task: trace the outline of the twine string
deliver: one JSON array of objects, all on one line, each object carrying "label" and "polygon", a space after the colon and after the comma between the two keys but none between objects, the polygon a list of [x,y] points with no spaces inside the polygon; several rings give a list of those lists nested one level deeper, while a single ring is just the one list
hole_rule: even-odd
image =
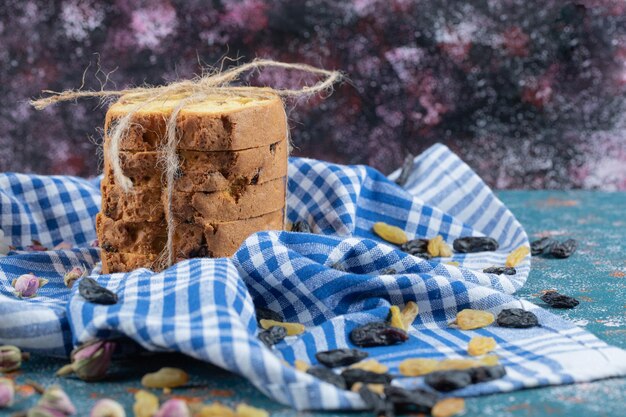
[{"label": "twine string", "polygon": [[[332,90],[333,85],[343,78],[342,72],[326,70],[305,64],[293,64],[264,59],[258,59],[248,63],[234,67],[222,72],[210,73],[192,80],[184,80],[157,87],[137,87],[118,90],[85,91],[77,90],[68,90],[61,92],[43,90],[49,95],[29,102],[37,109],[41,110],[55,103],[89,97],[98,97],[105,98],[118,96],[120,101],[134,104],[124,116],[117,120],[106,134],[110,137],[110,144],[107,155],[110,161],[115,181],[125,192],[130,192],[133,186],[132,182],[123,172],[120,161],[120,144],[131,128],[134,115],[148,105],[160,99],[176,98],[178,101],[168,117],[166,128],[166,142],[160,150],[160,159],[165,167],[167,242],[164,250],[157,261],[165,267],[172,265],[174,261],[173,243],[175,232],[175,222],[173,210],[174,183],[180,164],[177,154],[178,139],[176,129],[176,125],[179,113],[188,105],[203,101],[212,95],[241,96],[262,98],[277,95],[283,97],[302,97]],[[246,72],[270,67],[301,71],[323,77],[320,81],[310,86],[303,86],[298,89],[279,89],[267,87],[233,86],[229,84],[239,79],[240,75]]]}]

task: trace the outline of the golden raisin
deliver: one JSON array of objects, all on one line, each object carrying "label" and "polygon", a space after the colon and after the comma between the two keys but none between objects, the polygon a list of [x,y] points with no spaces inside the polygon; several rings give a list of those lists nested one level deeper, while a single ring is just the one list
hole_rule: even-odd
[{"label": "golden raisin", "polygon": [[465,408],[465,404],[463,398],[447,398],[442,400],[438,401],[432,409],[431,413],[433,417],[451,417],[460,413],[464,412]]},{"label": "golden raisin", "polygon": [[141,383],[144,387],[151,388],[173,388],[185,385],[188,382],[189,378],[188,374],[184,371],[177,368],[164,367],[156,372],[147,374],[143,376]]},{"label": "golden raisin", "polygon": [[530,249],[526,246],[520,246],[509,254],[507,257],[505,264],[508,267],[515,267],[523,261],[526,256],[530,254]]},{"label": "golden raisin", "polygon": [[350,366],[350,368],[357,369],[361,369],[363,370],[381,374],[388,372],[388,367],[382,364],[375,359],[367,359],[369,360],[364,360],[356,363]]},{"label": "golden raisin", "polygon": [[468,354],[472,356],[478,356],[483,355],[491,351],[496,348],[496,343],[495,339],[491,337],[475,336],[469,341],[468,346]]},{"label": "golden raisin", "polygon": [[456,261],[446,262],[447,265],[456,266],[456,267],[460,266],[460,263]]},{"label": "golden raisin", "polygon": [[300,371],[305,372],[310,368],[310,365],[305,362],[301,360],[295,360],[294,364],[294,368]]},{"label": "golden raisin", "polygon": [[477,310],[469,309],[465,309],[457,314],[455,322],[458,327],[463,330],[468,330],[480,328],[485,327],[489,325],[494,322],[495,318],[490,312],[486,311]]},{"label": "golden raisin", "polygon": [[[382,395],[384,395],[384,391],[385,385],[383,384],[367,384],[367,388],[372,392]],[[351,391],[355,392],[359,392],[362,387],[363,387],[363,383],[361,382],[356,382],[356,383],[352,385]]]},{"label": "golden raisin", "polygon": [[265,410],[254,407],[244,404],[239,404],[236,408],[236,413],[237,417],[269,417],[269,413]]},{"label": "golden raisin", "polygon": [[134,415],[137,417],[151,417],[156,414],[159,408],[159,401],[157,396],[147,391],[143,390],[140,390],[135,393],[135,402],[133,406]]},{"label": "golden raisin", "polygon": [[280,322],[272,320],[266,319],[261,319],[260,322],[261,327],[266,330],[274,326],[284,327],[287,331],[287,335],[290,336],[299,335],[305,331],[305,326],[299,323],[294,323]]},{"label": "golden raisin", "polygon": [[440,361],[434,359],[416,358],[408,359],[402,361],[399,365],[399,371],[402,375],[407,376],[419,376],[427,374],[436,370]]},{"label": "golden raisin", "polygon": [[401,313],[403,326],[404,326],[404,330],[409,330],[412,324],[415,320],[419,312],[418,306],[414,301],[409,301],[403,309]]},{"label": "golden raisin", "polygon": [[428,240],[427,251],[432,257],[449,257],[453,255],[451,249],[443,239],[444,238],[440,235]]},{"label": "golden raisin", "polygon": [[402,318],[400,310],[398,306],[391,306],[389,312],[389,324],[393,327],[400,328],[398,329],[406,330],[402,321]]},{"label": "golden raisin", "polygon": [[378,222],[373,225],[373,232],[386,241],[398,245],[400,245],[408,241],[406,234],[401,228],[394,226],[388,224],[383,222]]},{"label": "golden raisin", "polygon": [[236,417],[234,410],[222,404],[216,402],[209,405],[204,405],[196,415],[195,413],[195,417]]},{"label": "golden raisin", "polygon": [[462,370],[480,366],[484,365],[477,360],[469,359],[445,359],[440,361],[437,367],[437,371],[452,370]]},{"label": "golden raisin", "polygon": [[479,359],[479,360],[483,366],[494,366],[499,364],[499,359],[497,355],[487,355],[483,357]]},{"label": "golden raisin", "polygon": [[439,243],[443,240],[442,236],[439,235],[429,240],[427,246],[427,251],[430,256],[435,257],[439,256]]}]

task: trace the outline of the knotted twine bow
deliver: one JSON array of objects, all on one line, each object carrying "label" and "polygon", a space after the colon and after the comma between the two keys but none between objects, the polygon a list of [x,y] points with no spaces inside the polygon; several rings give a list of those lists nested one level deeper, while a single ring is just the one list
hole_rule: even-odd
[{"label": "knotted twine bow", "polygon": [[[110,139],[110,144],[107,155],[111,163],[116,183],[127,193],[132,189],[132,181],[124,175],[120,162],[119,149],[121,139],[126,136],[131,127],[133,116],[146,105],[161,99],[176,98],[178,102],[169,116],[166,127],[167,141],[160,151],[162,155],[160,159],[164,162],[165,179],[167,191],[167,242],[159,261],[165,267],[171,266],[174,262],[173,244],[175,228],[174,214],[172,208],[174,182],[179,166],[177,151],[178,138],[176,134],[176,122],[180,111],[188,105],[204,101],[213,95],[237,96],[267,98],[276,95],[283,97],[301,97],[331,90],[333,85],[342,79],[342,74],[337,71],[330,71],[303,64],[292,64],[270,60],[258,59],[246,64],[231,68],[225,71],[205,75],[192,80],[185,80],[158,87],[141,87],[118,90],[87,91],[71,90],[60,92],[46,90],[42,91],[51,95],[30,102],[36,109],[41,110],[55,103],[86,97],[107,97],[120,96],[120,101],[126,101],[137,104],[130,108],[127,114],[120,118],[107,133]],[[269,67],[302,71],[323,76],[322,80],[311,86],[304,86],[299,89],[276,89],[269,87],[232,86],[228,84],[239,79],[243,72]]]}]

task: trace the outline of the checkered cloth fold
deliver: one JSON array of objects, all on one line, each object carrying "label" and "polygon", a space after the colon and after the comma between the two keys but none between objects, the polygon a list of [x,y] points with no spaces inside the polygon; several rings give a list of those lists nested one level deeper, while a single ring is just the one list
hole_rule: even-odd
[{"label": "checkered cloth fold", "polygon": [[[93,219],[101,201],[97,183],[68,177],[50,177],[0,174],[0,225],[14,246],[22,248],[36,238],[49,247],[67,240],[77,245],[74,249],[39,252],[16,251],[0,259],[0,342],[51,355],[65,355],[75,345],[97,338],[126,337],[153,351],[178,351],[243,375],[268,396],[299,409],[358,409],[365,406],[356,393],[340,390],[286,364],[298,359],[316,365],[315,352],[342,347],[352,347],[348,334],[355,326],[386,318],[390,306],[415,301],[421,310],[409,333],[409,341],[397,346],[368,348],[369,355],[388,366],[398,386],[421,387],[424,379],[400,377],[397,365],[406,358],[465,358],[468,341],[475,335],[492,336],[498,341],[496,353],[507,370],[507,377],[455,391],[457,397],[626,375],[626,352],[608,345],[584,330],[532,304],[511,295],[525,283],[531,265],[528,257],[513,276],[482,273],[485,267],[503,264],[508,252],[529,242],[522,226],[473,171],[445,147],[437,144],[416,158],[407,184],[403,189],[370,167],[343,166],[308,159],[292,158],[289,169],[288,219],[308,222],[315,233],[263,232],[250,236],[231,259],[189,259],[158,274],[143,268],[126,274],[98,275],[98,249],[88,245],[95,236]],[[379,220],[401,227],[411,237],[432,237],[439,234],[450,243],[458,236],[491,236],[500,242],[499,251],[465,254],[428,261],[404,253],[373,235],[370,227]],[[537,315],[542,326],[529,329],[508,329],[493,325],[474,331],[460,331],[447,325],[465,307],[494,312],[513,307],[526,308]],[[91,304],[63,285],[63,274],[74,266],[96,267],[91,276],[119,295],[119,303],[109,306]],[[280,311],[287,321],[303,323],[307,331],[301,336],[289,337],[270,350],[259,342],[254,305]],[[27,271],[50,280],[34,299],[16,299],[10,282]]]}]

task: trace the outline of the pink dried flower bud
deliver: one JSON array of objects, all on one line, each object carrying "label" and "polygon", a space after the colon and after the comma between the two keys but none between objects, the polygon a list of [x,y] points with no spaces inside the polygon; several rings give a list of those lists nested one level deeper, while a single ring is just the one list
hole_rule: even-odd
[{"label": "pink dried flower bud", "polygon": [[76,281],[86,275],[86,270],[80,267],[74,267],[73,269],[68,272],[64,275],[64,283],[68,288],[72,288],[75,281]]},{"label": "pink dried flower bud", "polygon": [[15,295],[21,298],[31,298],[35,296],[39,288],[40,288],[47,284],[49,281],[45,279],[36,277],[33,273],[22,275],[16,279],[13,280],[12,285],[15,289]]},{"label": "pink dried flower bud", "polygon": [[13,381],[7,378],[0,378],[0,409],[9,407],[13,404],[15,391],[15,387]]},{"label": "pink dried flower bud", "polygon": [[29,358],[29,354],[20,352],[22,351],[18,347],[10,345],[4,345],[0,347],[0,371],[5,373],[14,371],[20,368],[22,360],[26,360]]},{"label": "pink dried flower bud", "polygon": [[81,379],[85,381],[96,381],[105,377],[110,365],[112,355],[116,346],[115,342],[101,340],[97,340],[85,344],[77,348],[72,352],[71,357],[72,363],[61,368],[57,373],[58,376],[63,376],[75,373]]},{"label": "pink dried flower bud", "polygon": [[111,399],[101,399],[95,404],[90,413],[90,417],[125,417],[126,415],[123,407],[117,402]]},{"label": "pink dried flower bud", "polygon": [[54,246],[53,250],[67,250],[72,249],[73,246],[72,243],[65,241],[63,241],[61,242],[55,246]]},{"label": "pink dried flower bud", "polygon": [[154,417],[191,417],[191,413],[185,401],[178,399],[170,399],[164,403]]},{"label": "pink dried flower bud", "polygon": [[76,409],[67,395],[59,386],[52,386],[45,391],[35,407],[30,409],[27,414],[27,417],[66,417],[76,414]]},{"label": "pink dried flower bud", "polygon": [[26,250],[31,251],[46,251],[49,249],[48,248],[44,246],[37,240],[33,239],[31,245],[26,246]]}]

